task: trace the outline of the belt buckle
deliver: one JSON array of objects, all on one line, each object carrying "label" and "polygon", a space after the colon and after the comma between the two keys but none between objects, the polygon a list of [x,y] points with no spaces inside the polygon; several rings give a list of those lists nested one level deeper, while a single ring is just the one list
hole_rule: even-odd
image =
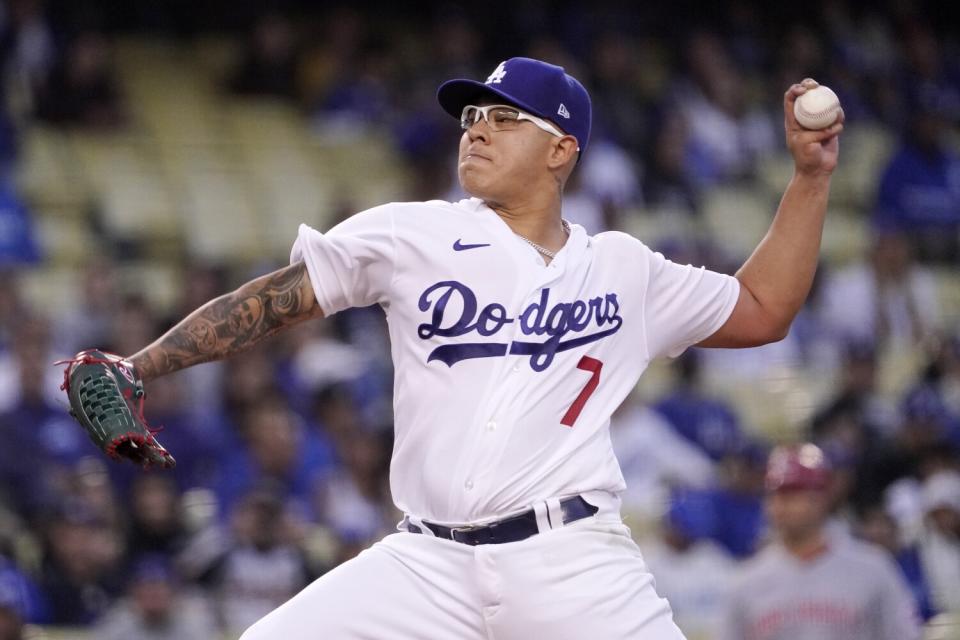
[{"label": "belt buckle", "polygon": [[468,526],[456,527],[450,527],[451,536],[457,533],[469,533],[485,527],[478,525],[466,525]]},{"label": "belt buckle", "polygon": [[[451,540],[471,545],[475,545],[484,543],[483,538],[470,539],[469,534],[479,531],[485,531],[489,538],[490,530],[496,526],[496,523],[488,525],[471,525],[451,528]],[[464,537],[458,538],[457,533],[464,535]]]}]

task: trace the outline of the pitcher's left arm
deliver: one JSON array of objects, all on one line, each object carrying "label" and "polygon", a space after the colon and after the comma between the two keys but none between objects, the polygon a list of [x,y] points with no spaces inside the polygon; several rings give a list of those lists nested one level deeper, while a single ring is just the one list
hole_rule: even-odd
[{"label": "pitcher's left arm", "polygon": [[838,163],[839,137],[844,121],[842,110],[837,121],[826,129],[815,131],[805,129],[798,124],[794,115],[794,103],[799,96],[818,85],[810,78],[791,86],[784,95],[784,122],[787,146],[795,162],[794,175],[785,191],[770,229],[753,253],[735,275],[741,284],[739,298],[733,312],[722,327],[697,346],[731,348],[756,346],[783,339],[809,293],[816,269],[832,174]]}]

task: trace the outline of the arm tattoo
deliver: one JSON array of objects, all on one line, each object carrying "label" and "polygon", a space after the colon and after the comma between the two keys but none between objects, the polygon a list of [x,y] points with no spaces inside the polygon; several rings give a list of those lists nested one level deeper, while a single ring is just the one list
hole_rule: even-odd
[{"label": "arm tattoo", "polygon": [[197,364],[220,359],[247,349],[260,340],[307,319],[322,316],[322,311],[316,303],[304,263],[300,262],[247,283],[235,291],[210,301],[192,313],[155,342],[130,358],[144,380],[176,371]]}]

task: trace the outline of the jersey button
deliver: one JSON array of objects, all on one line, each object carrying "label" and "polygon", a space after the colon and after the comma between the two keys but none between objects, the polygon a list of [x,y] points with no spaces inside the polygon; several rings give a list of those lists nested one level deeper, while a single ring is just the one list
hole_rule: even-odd
[{"label": "jersey button", "polygon": [[468,478],[465,482],[464,486],[466,490],[471,490],[474,486],[473,480]]},{"label": "jersey button", "polygon": [[515,363],[512,368],[513,372],[519,372],[521,367],[522,366],[518,363]]},{"label": "jersey button", "polygon": [[487,432],[488,431],[492,431],[496,430],[497,426],[496,422],[494,421],[489,421],[486,425]]}]

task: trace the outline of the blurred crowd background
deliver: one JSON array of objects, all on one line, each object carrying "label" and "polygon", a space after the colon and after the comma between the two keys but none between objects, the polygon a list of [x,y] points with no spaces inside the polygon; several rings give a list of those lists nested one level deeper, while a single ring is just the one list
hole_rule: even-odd
[{"label": "blurred crowd background", "polygon": [[592,145],[568,190],[563,214],[592,233],[622,228],[673,259],[732,273],[762,236],[792,171],[782,137],[782,95],[789,85],[809,75],[837,90],[847,116],[817,282],[806,308],[782,343],[746,352],[693,349],[678,360],[654,365],[613,421],[612,432],[626,478],[625,515],[689,637],[709,640],[737,567],[771,539],[763,509],[763,464],[772,444],[807,439],[820,443],[837,471],[831,495],[836,526],[888,549],[900,565],[926,620],[960,609],[960,7],[951,2],[636,3],[517,1],[504,4],[380,5],[206,0],[152,2],[7,0],[0,11],[0,640],[19,638],[21,623],[38,638],[231,638],[309,582],[392,530],[399,518],[388,491],[393,374],[381,310],[357,309],[296,329],[228,362],[204,365],[148,384],[147,415],[179,462],[175,471],[146,473],[105,460],[67,414],[54,361],[91,346],[131,355],[201,303],[285,263],[299,222],[324,230],[351,213],[385,201],[462,198],[454,176],[458,125],[436,106],[437,84],[451,77],[485,78],[501,59],[523,54],[563,65],[591,90],[595,112]]}]

